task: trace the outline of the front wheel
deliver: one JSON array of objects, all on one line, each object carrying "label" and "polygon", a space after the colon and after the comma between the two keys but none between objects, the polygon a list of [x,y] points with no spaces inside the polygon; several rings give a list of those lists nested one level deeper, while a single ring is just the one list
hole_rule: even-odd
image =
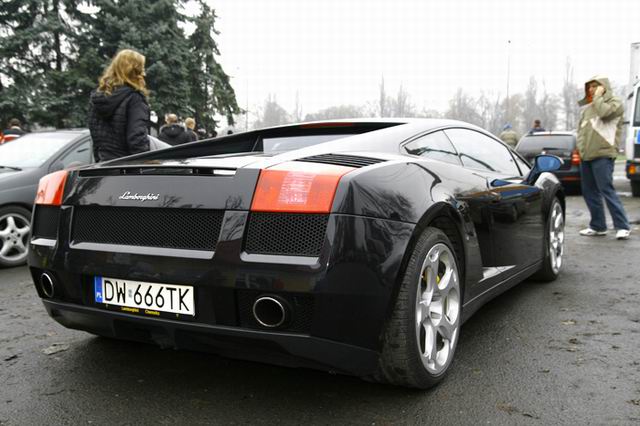
[{"label": "front wheel", "polygon": [[547,282],[553,281],[558,277],[563,263],[564,245],[564,226],[565,226],[563,209],[558,199],[554,198],[549,211],[544,239],[544,255],[542,267],[531,277],[535,280]]},{"label": "front wheel", "polygon": [[435,385],[444,377],[451,364],[460,334],[462,299],[457,260],[448,237],[437,228],[427,228],[418,239],[406,267],[394,310],[385,328],[383,336],[383,347],[378,369],[373,378],[374,380],[391,384],[426,389]]}]

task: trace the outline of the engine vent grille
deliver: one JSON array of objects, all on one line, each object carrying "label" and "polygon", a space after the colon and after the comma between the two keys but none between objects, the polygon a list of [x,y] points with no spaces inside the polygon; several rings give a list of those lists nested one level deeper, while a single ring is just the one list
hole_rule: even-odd
[{"label": "engine vent grille", "polygon": [[318,257],[324,240],[328,218],[328,215],[322,214],[265,213],[252,213],[249,219],[249,223],[245,246],[245,251],[249,253],[260,254],[284,255]]},{"label": "engine vent grille", "polygon": [[79,206],[74,208],[74,215],[72,235],[73,243],[86,242],[124,245],[214,251],[220,231],[224,212],[215,210],[152,208],[136,208],[85,206]]},{"label": "engine vent grille", "polygon": [[33,237],[37,238],[56,239],[57,237],[57,230],[59,221],[60,207],[56,206],[37,205],[35,209],[35,214],[33,222],[33,229],[32,233]]},{"label": "engine vent grille", "polygon": [[330,154],[322,154],[303,158],[296,160],[299,161],[329,164],[336,165],[359,168],[383,162],[387,161],[386,160],[374,158],[350,155]]},{"label": "engine vent grille", "polygon": [[80,177],[98,177],[128,175],[178,175],[201,176],[231,176],[235,175],[235,169],[211,168],[177,167],[153,167],[147,166],[145,167],[110,167],[82,170],[78,173]]}]

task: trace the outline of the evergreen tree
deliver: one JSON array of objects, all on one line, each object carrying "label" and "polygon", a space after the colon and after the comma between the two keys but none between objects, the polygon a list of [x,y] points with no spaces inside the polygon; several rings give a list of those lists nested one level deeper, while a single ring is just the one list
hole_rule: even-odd
[{"label": "evergreen tree", "polygon": [[[89,95],[96,86],[101,74],[117,51],[123,48],[132,48],[146,56],[146,80],[150,93],[150,105],[160,118],[170,111],[184,117],[195,114],[197,120],[211,130],[215,128],[214,114],[223,114],[233,123],[233,114],[240,112],[229,79],[215,57],[219,52],[214,37],[215,12],[201,1],[201,15],[191,19],[181,13],[184,0],[92,0],[79,7],[76,0],[3,0],[0,4],[0,120],[4,122],[11,117],[16,117],[27,123],[31,122],[60,128],[85,126]],[[196,23],[196,30],[190,38],[185,37],[182,25],[192,21]]]},{"label": "evergreen tree", "polygon": [[209,131],[215,129],[216,125],[215,114],[224,115],[230,125],[234,125],[234,115],[242,112],[237,103],[235,92],[229,81],[229,77],[224,71],[216,59],[216,55],[220,55],[218,47],[212,35],[219,33],[215,30],[215,12],[203,0],[199,1],[201,12],[194,20],[196,29],[189,38],[190,49],[189,76],[190,88],[193,111],[198,126],[203,127]]}]

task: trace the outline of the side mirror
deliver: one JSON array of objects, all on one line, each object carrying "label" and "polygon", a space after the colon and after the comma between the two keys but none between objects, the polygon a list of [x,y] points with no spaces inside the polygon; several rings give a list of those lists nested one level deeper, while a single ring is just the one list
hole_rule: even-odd
[{"label": "side mirror", "polygon": [[533,168],[531,169],[529,174],[526,178],[524,183],[529,185],[533,185],[541,173],[548,172],[552,172],[559,169],[564,162],[558,157],[553,155],[544,155],[539,155],[535,157]]},{"label": "side mirror", "polygon": [[563,162],[559,157],[551,155],[539,155],[535,157],[534,165],[534,169],[538,169],[539,173],[546,172],[551,172],[559,169],[563,163]]}]

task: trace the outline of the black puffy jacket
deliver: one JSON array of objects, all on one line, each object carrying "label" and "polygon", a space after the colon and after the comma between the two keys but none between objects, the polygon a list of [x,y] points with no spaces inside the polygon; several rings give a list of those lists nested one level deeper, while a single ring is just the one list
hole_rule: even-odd
[{"label": "black puffy jacket", "polygon": [[98,91],[92,92],[90,101],[89,114],[89,127],[93,143],[94,157],[96,161],[105,161],[149,150],[148,132],[150,112],[146,99],[143,94],[128,86],[121,86],[114,90],[110,96]]},{"label": "black puffy jacket", "polygon": [[185,143],[191,142],[192,140],[191,136],[185,127],[179,124],[171,124],[169,125],[165,125],[161,127],[158,138],[163,141],[171,145],[179,145]]}]

